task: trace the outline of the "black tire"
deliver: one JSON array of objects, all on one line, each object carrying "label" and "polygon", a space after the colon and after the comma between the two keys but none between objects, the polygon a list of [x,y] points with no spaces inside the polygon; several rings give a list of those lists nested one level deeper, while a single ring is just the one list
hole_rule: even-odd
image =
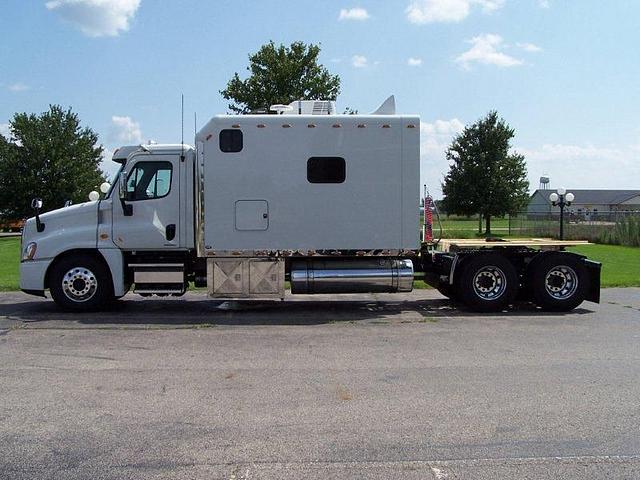
[{"label": "black tire", "polygon": [[56,262],[53,266],[49,278],[49,287],[52,298],[59,307],[68,311],[94,311],[106,307],[114,298],[112,280],[108,268],[98,259],[90,255],[80,254],[80,255],[65,257]]},{"label": "black tire", "polygon": [[455,290],[454,286],[453,286],[448,283],[440,283],[437,288],[438,292],[449,299],[453,301],[454,301],[458,300],[455,294]]},{"label": "black tire", "polygon": [[503,256],[495,253],[488,253],[477,255],[466,260],[461,266],[461,272],[456,272],[457,276],[454,283],[456,296],[471,310],[479,312],[490,312],[501,311],[514,301],[519,288],[518,274],[510,261]]},{"label": "black tire", "polygon": [[580,257],[569,253],[549,253],[535,263],[529,278],[529,287],[532,291],[534,302],[544,310],[553,311],[568,311],[574,309],[583,302],[589,287],[589,276],[587,270]]}]

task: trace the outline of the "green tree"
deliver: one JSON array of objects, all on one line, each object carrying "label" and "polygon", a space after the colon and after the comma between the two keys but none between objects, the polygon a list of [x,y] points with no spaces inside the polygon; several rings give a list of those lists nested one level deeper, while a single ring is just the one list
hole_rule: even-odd
[{"label": "green tree", "polygon": [[465,127],[462,133],[456,136],[447,150],[446,157],[452,163],[442,186],[444,196],[443,205],[447,213],[466,215],[480,214],[485,220],[486,234],[491,234],[491,217],[516,213],[526,206],[529,197],[526,165],[524,156],[510,151],[515,131],[495,111],[491,111],[486,116],[470,126]]},{"label": "green tree", "polygon": [[247,113],[260,110],[268,112],[270,106],[276,104],[288,104],[296,100],[305,99],[335,100],[340,91],[340,78],[336,75],[331,75],[325,67],[318,63],[319,46],[312,44],[307,45],[302,42],[294,42],[288,47],[282,44],[277,46],[272,41],[262,46],[258,52],[249,56],[249,65],[247,69],[250,73],[249,77],[242,81],[236,72],[221,93],[224,98],[233,102],[229,104],[229,109],[237,113]]},{"label": "green tree", "polygon": [[49,210],[62,207],[67,200],[71,200],[75,203],[86,201],[88,192],[96,188],[104,179],[99,167],[103,146],[97,145],[98,137],[90,128],[81,127],[78,116],[69,109],[65,111],[61,106],[51,105],[49,110],[39,115],[23,113],[16,113],[9,124],[10,138],[0,135],[0,215],[5,218],[22,218],[32,215],[31,202],[32,198],[39,197],[43,199],[45,209]]}]

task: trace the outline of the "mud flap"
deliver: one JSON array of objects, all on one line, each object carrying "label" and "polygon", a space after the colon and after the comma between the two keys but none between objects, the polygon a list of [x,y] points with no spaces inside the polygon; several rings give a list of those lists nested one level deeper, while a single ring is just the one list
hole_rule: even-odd
[{"label": "mud flap", "polygon": [[585,258],[583,261],[589,275],[589,289],[587,292],[585,299],[592,302],[596,303],[600,303],[601,274],[602,264]]}]

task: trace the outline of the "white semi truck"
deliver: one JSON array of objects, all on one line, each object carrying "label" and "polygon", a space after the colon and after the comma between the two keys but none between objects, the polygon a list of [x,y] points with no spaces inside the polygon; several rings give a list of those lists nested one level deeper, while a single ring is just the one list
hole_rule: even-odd
[{"label": "white semi truck", "polygon": [[337,115],[332,101],[300,101],[275,107],[277,115],[217,115],[195,135],[195,145],[141,145],[120,147],[112,158],[121,165],[117,181],[101,198],[40,214],[35,201],[36,216],[27,221],[22,234],[21,290],[44,297],[46,290],[63,309],[80,311],[100,309],[130,291],[145,296],[183,295],[191,284],[203,288],[214,298],[285,298],[285,282],[289,280],[292,294],[375,292],[411,292],[414,278],[422,278],[448,296],[476,311],[499,311],[517,300],[532,301],[544,309],[570,310],[585,300],[599,302],[600,264],[563,250],[567,242],[448,242],[445,249],[419,240],[419,197],[420,117],[396,114],[392,96],[372,115]]}]

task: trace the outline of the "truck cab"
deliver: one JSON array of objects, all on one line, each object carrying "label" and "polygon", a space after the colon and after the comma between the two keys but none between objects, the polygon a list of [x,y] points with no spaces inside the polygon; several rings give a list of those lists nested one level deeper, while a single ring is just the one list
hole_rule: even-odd
[{"label": "truck cab", "polygon": [[50,211],[26,222],[22,236],[23,252],[20,268],[21,290],[42,296],[47,287],[56,302],[70,309],[102,306],[108,298],[123,296],[134,283],[139,294],[182,294],[185,290],[185,264],[194,252],[193,181],[195,153],[192,147],[185,145],[145,145],[122,147],[115,152],[113,160],[121,164],[115,184],[99,199]]}]

